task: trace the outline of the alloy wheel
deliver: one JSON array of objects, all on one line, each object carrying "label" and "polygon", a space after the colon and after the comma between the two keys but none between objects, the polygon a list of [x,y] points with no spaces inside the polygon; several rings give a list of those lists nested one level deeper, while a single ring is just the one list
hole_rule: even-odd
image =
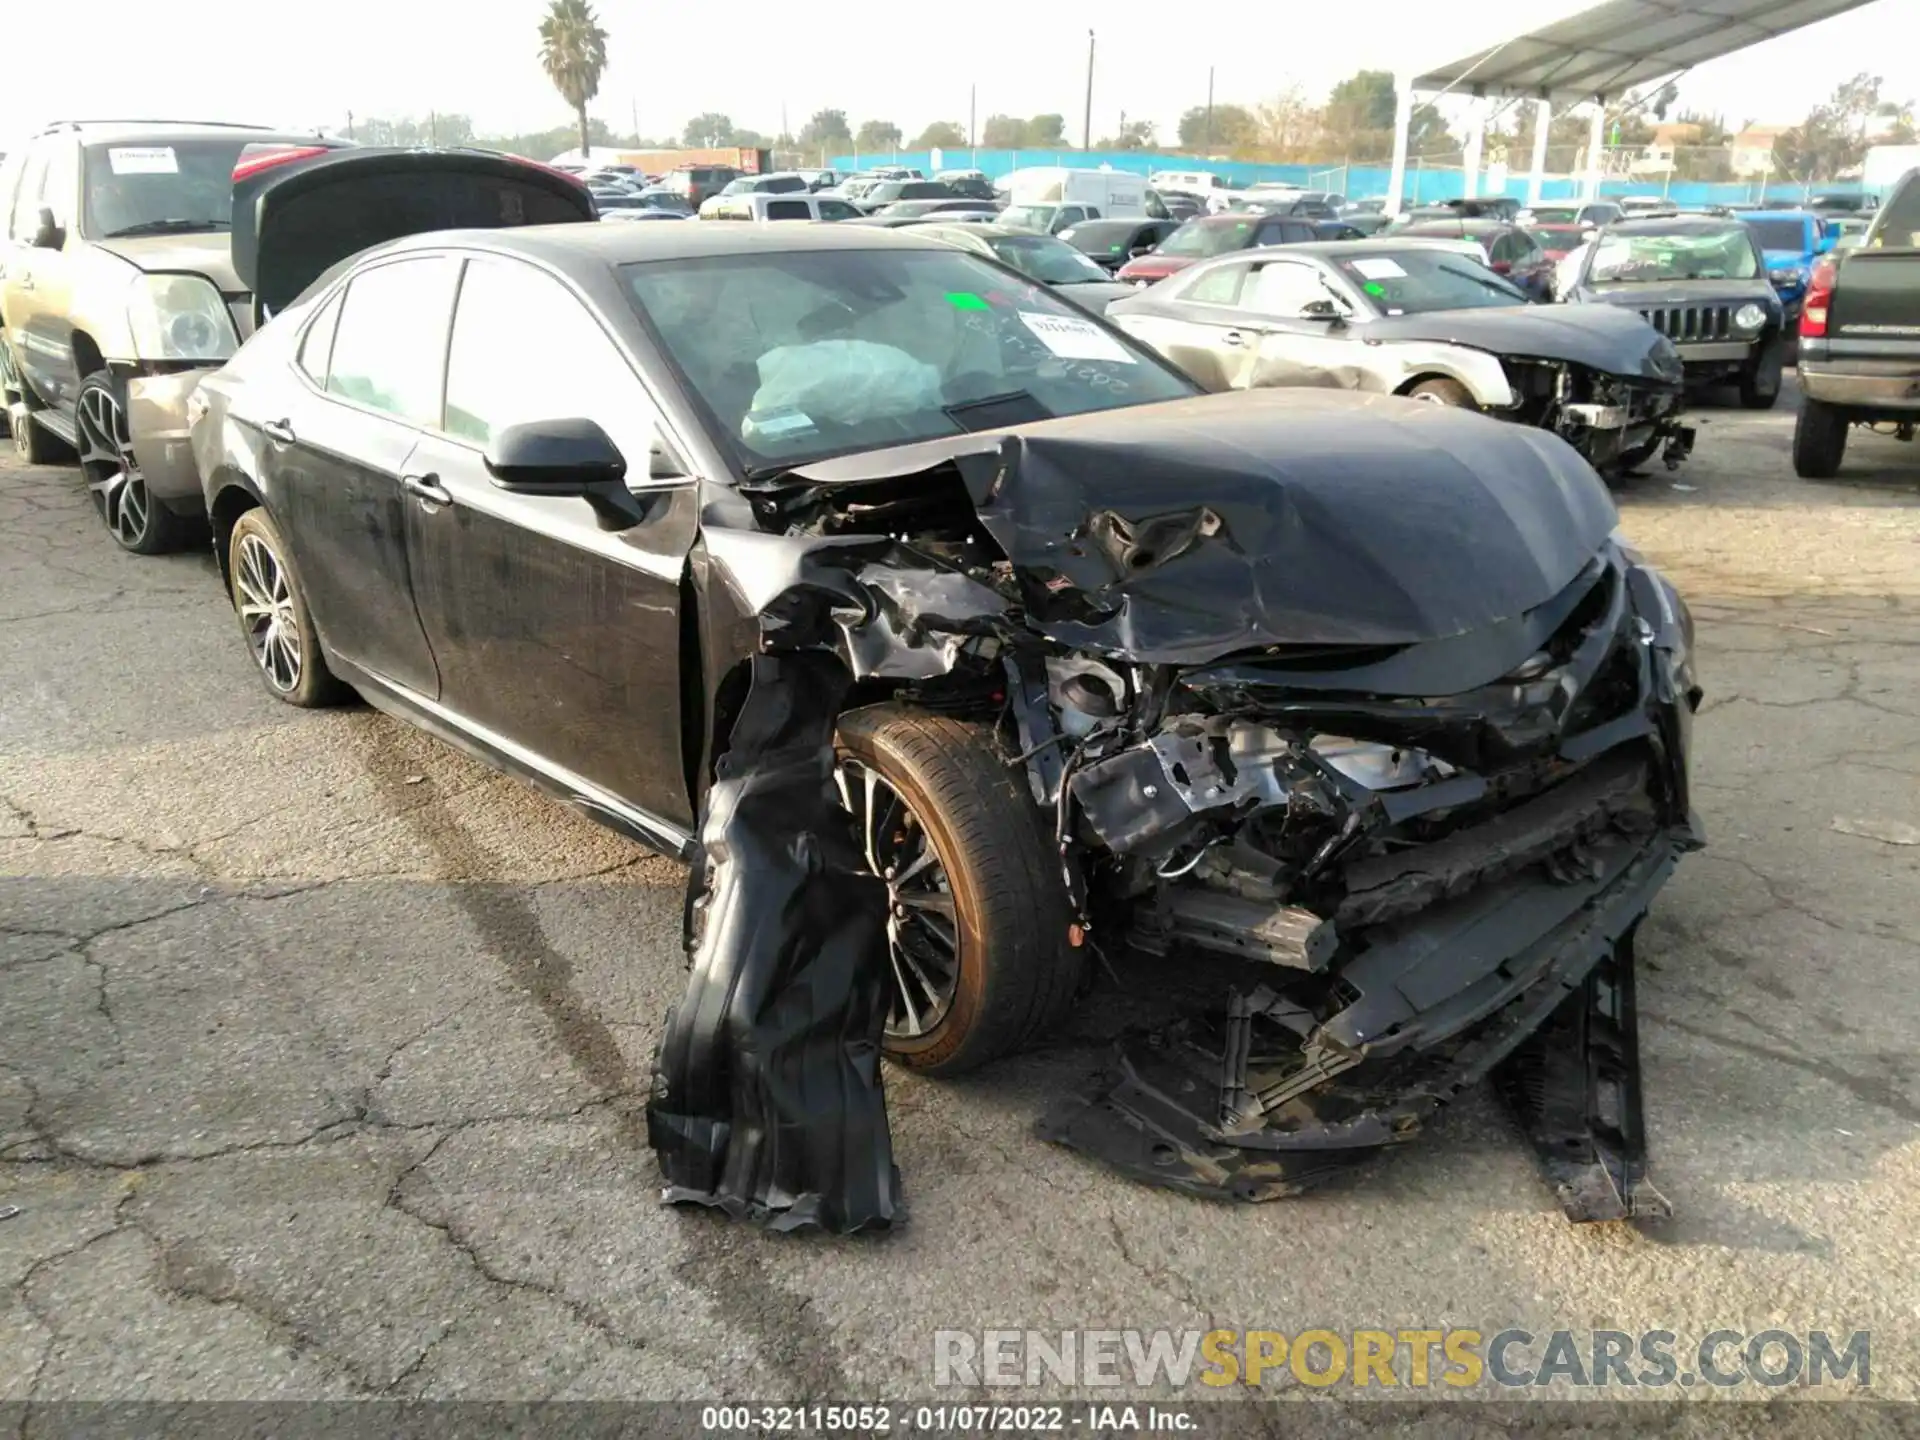
[{"label": "alloy wheel", "polygon": [[133,453],[124,412],[111,391],[97,385],[84,388],[76,410],[80,465],[100,515],[119,543],[131,549],[142,543],[150,523],[152,501]]},{"label": "alloy wheel", "polygon": [[952,1005],[959,979],[959,922],[950,880],[924,824],[897,790],[873,768],[857,760],[842,757],[834,775],[842,804],[854,817],[866,862],[872,873],[888,882],[887,932],[892,983],[885,1034],[891,1040],[913,1040],[925,1036],[944,1019]]},{"label": "alloy wheel", "polygon": [[303,660],[299,627],[285,568],[270,546],[256,534],[244,534],[240,541],[235,567],[238,608],[251,651],[271,687],[280,694],[290,693],[300,684]]}]

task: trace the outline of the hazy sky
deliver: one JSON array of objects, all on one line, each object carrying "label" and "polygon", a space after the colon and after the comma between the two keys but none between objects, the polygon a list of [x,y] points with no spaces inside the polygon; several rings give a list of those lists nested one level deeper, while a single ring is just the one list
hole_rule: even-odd
[{"label": "hazy sky", "polygon": [[[593,112],[622,130],[637,120],[648,135],[676,134],[692,114],[716,109],[746,128],[777,132],[784,103],[793,130],[824,105],[897,122],[910,137],[935,118],[966,125],[969,84],[978,84],[978,114],[1062,112],[1075,139],[1081,130],[1088,22],[1100,29],[1093,104],[1096,136],[1113,132],[1121,115],[1155,120],[1169,140],[1180,112],[1205,100],[1208,65],[1216,66],[1216,101],[1254,102],[1296,82],[1316,97],[1352,70],[1441,63],[1583,6],[1582,0],[1549,0],[1537,6],[1437,4],[1432,0],[1363,0],[1359,5],[1235,4],[1189,10],[1136,0],[1081,6],[986,0],[931,11],[896,0],[820,0],[764,7],[747,0],[687,7],[600,0],[612,60]],[[341,127],[349,110],[360,116],[467,112],[482,131],[512,132],[565,123],[569,115],[535,63],[540,0],[483,0],[469,6],[413,0],[328,0],[320,6],[277,0],[197,0],[186,6],[147,0],[95,0],[69,5],[9,3],[6,79],[0,86],[0,150],[23,129],[50,119],[90,115],[236,119],[272,124]],[[1795,121],[1842,80],[1865,68],[1884,75],[1891,98],[1920,99],[1920,0],[1877,0],[1870,6],[1702,67],[1681,82],[1681,104],[1724,113],[1729,120]]]}]

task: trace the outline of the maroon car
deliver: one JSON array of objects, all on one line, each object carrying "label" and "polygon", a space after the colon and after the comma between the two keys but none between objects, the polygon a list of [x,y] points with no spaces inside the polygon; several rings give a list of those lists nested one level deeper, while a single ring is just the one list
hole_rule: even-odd
[{"label": "maroon car", "polygon": [[1130,260],[1115,273],[1118,280],[1144,285],[1163,279],[1198,261],[1235,251],[1273,245],[1310,242],[1320,237],[1311,218],[1286,218],[1253,213],[1242,213],[1200,217],[1188,221],[1150,253]]},{"label": "maroon car", "polygon": [[1543,250],[1550,260],[1557,262],[1585,242],[1585,237],[1593,231],[1593,226],[1574,223],[1549,222],[1528,224],[1525,231]]},{"label": "maroon car", "polygon": [[1490,269],[1508,279],[1535,300],[1551,300],[1555,259],[1522,226],[1493,219],[1424,220],[1396,232],[1396,238],[1429,237],[1474,240],[1486,252]]}]

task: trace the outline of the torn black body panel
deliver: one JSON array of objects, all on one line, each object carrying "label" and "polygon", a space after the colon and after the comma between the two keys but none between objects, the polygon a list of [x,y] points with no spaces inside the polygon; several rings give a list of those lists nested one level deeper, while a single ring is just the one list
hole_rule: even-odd
[{"label": "torn black body panel", "polygon": [[686,994],[669,1016],[657,1059],[647,1125],[671,1201],[712,1205],[780,1231],[812,1225],[843,1232],[889,1226],[901,1210],[879,1067],[884,1012],[886,886],[867,871],[832,783],[832,734],[846,686],[844,672],[828,657],[761,657],[754,661],[750,686],[708,796],[695,883],[702,893],[690,911],[692,970]]}]

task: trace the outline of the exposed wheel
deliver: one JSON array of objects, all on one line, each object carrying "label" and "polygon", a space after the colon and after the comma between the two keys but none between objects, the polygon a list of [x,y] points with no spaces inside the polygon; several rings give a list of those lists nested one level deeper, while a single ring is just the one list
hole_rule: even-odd
[{"label": "exposed wheel", "polygon": [[243,635],[268,689],[275,697],[300,708],[316,708],[345,700],[349,691],[329,671],[284,540],[266,512],[258,507],[246,511],[234,525],[229,542],[229,569],[231,594]]},{"label": "exposed wheel", "polygon": [[109,374],[101,370],[83,380],[76,404],[76,430],[80,465],[97,510],[112,536],[122,548],[137,554],[158,554],[182,548],[192,537],[192,527],[151,495],[133,450],[125,412]]},{"label": "exposed wheel", "polygon": [[1738,385],[1739,400],[1742,407],[1751,410],[1765,410],[1773,408],[1779,396],[1782,382],[1783,358],[1782,342],[1777,339],[1767,345],[1740,374]]},{"label": "exposed wheel", "polygon": [[1804,398],[1793,436],[1792,457],[1796,475],[1809,479],[1829,479],[1838,473],[1844,454],[1850,426],[1843,412],[1825,403]]},{"label": "exposed wheel", "polygon": [[1411,398],[1428,403],[1471,409],[1477,408],[1471,392],[1459,381],[1442,377],[1436,377],[1420,382],[1405,393]]},{"label": "exposed wheel", "polygon": [[914,1069],[937,1074],[960,1074],[1027,1044],[1062,1015],[1075,994],[1083,953],[1068,944],[1069,907],[1056,855],[1019,770],[1008,765],[989,728],[890,704],[851,711],[839,722],[837,778],[843,802],[854,816],[870,867],[890,883],[888,930],[893,991],[884,1040],[887,1055]]}]

